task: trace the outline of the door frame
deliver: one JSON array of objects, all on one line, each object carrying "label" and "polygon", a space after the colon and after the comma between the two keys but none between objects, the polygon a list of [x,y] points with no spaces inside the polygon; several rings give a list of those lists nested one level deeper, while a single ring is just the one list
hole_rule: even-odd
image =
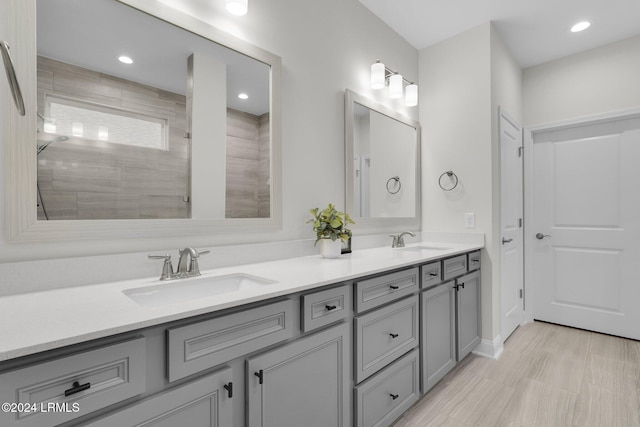
[{"label": "door frame", "polygon": [[532,275],[534,259],[532,249],[535,243],[533,231],[528,225],[532,222],[534,213],[534,187],[533,176],[534,172],[533,153],[534,134],[578,127],[590,124],[597,124],[613,120],[640,117],[640,106],[589,115],[531,126],[523,127],[524,133],[523,137],[524,151],[524,212],[524,282],[526,302],[524,308],[525,323],[533,322],[533,305],[535,289]]}]

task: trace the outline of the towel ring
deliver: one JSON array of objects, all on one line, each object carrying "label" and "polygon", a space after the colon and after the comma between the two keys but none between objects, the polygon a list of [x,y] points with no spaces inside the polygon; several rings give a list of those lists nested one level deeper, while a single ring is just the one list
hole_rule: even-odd
[{"label": "towel ring", "polygon": [[[454,189],[455,189],[458,184],[458,178],[456,174],[452,171],[445,171],[439,178],[438,183],[441,189],[445,191],[450,191]],[[442,180],[445,175],[447,175],[453,183],[453,186],[449,187],[445,187],[442,182]]]},{"label": "towel ring", "polygon": [[[394,176],[389,179],[386,184],[387,191],[391,194],[396,194],[400,191],[401,187],[400,177],[398,176]],[[397,189],[394,191],[393,192],[390,188],[390,185],[391,181],[395,181],[397,185]]]}]

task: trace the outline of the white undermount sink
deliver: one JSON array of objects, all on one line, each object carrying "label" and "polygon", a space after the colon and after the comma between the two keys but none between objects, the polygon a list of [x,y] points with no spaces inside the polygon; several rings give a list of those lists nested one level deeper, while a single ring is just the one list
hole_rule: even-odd
[{"label": "white undermount sink", "polygon": [[404,251],[408,251],[429,252],[427,251],[438,252],[443,251],[451,249],[452,248],[435,246],[423,245],[419,245],[417,246],[413,246],[401,248],[397,248]]},{"label": "white undermount sink", "polygon": [[222,294],[258,288],[272,284],[277,282],[266,278],[240,273],[209,277],[203,276],[162,282],[158,285],[135,288],[122,291],[125,295],[138,304],[145,307],[157,307],[190,301]]}]

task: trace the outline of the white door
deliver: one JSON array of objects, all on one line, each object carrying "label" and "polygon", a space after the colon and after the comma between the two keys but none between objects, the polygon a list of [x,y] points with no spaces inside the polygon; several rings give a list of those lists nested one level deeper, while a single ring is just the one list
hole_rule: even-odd
[{"label": "white door", "polygon": [[532,244],[532,277],[534,288],[533,318],[537,319],[640,340],[640,281],[636,272],[640,259],[640,118],[635,118],[619,118],[557,129],[533,134],[533,225],[527,228]]},{"label": "white door", "polygon": [[511,334],[524,320],[523,297],[524,266],[523,237],[523,190],[522,133],[521,126],[500,109],[499,114],[500,119],[499,126],[500,135],[499,139],[501,155],[501,266],[501,336],[505,341]]}]

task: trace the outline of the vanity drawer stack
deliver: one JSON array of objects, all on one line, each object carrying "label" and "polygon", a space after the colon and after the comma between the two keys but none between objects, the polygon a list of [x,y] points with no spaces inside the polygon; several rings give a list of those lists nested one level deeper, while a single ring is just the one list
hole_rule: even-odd
[{"label": "vanity drawer stack", "polygon": [[417,347],[419,343],[419,301],[417,293],[419,289],[420,269],[416,267],[355,282],[356,314],[354,321],[355,339],[354,346],[356,363],[355,367],[356,423],[357,427],[388,425],[419,399],[419,355]]}]

